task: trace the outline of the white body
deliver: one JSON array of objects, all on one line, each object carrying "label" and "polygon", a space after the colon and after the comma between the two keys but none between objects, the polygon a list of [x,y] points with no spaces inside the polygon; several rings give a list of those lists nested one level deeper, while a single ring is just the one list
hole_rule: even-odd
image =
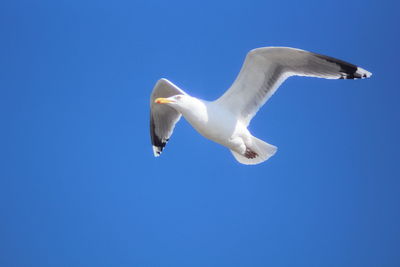
[{"label": "white body", "polygon": [[202,135],[206,138],[222,145],[238,153],[243,154],[246,149],[246,145],[251,146],[251,134],[247,129],[231,112],[215,102],[210,102],[190,97],[191,105],[189,109],[177,107],[176,108],[191,125]]}]

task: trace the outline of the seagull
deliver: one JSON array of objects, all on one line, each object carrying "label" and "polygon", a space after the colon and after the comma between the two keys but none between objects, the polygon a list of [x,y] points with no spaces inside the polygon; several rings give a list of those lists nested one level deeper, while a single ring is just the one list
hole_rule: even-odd
[{"label": "seagull", "polygon": [[275,154],[277,147],[263,141],[252,135],[248,129],[248,125],[257,112],[287,78],[293,76],[303,76],[330,79],[361,79],[370,77],[372,74],[364,69],[344,61],[327,56],[299,49],[286,47],[264,47],[251,50],[247,55],[243,65],[235,81],[225,93],[215,101],[208,101],[193,97],[165,78],[158,80],[151,94],[150,101],[150,134],[155,158],[160,155],[171,136],[175,125],[182,116],[203,136],[228,148],[238,162],[248,165],[255,165],[265,161]]}]

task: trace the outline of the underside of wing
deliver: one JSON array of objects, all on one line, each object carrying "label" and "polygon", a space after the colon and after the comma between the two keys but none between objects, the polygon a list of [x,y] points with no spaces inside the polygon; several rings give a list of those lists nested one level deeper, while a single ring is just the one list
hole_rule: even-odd
[{"label": "underside of wing", "polygon": [[244,63],[235,81],[229,89],[217,101],[222,105],[229,109],[241,119],[245,124],[249,124],[250,121],[259,109],[275,92],[280,85],[290,76],[303,76],[316,77],[330,79],[350,79],[367,78],[371,76],[371,73],[361,68],[347,62],[330,57],[294,48],[280,47],[265,47],[252,50],[247,55]]},{"label": "underside of wing", "polygon": [[181,114],[174,109],[166,105],[162,105],[154,103],[155,99],[162,97],[166,98],[175,95],[182,94],[186,94],[185,92],[169,81],[165,79],[160,79],[156,84],[152,92],[150,99],[150,131],[151,141],[153,148],[154,156],[158,157],[160,155],[169,139],[172,134],[175,124],[180,120]]}]

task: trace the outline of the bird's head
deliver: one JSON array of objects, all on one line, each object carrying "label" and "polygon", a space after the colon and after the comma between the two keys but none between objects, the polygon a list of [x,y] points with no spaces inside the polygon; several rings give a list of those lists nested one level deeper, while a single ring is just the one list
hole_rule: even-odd
[{"label": "bird's head", "polygon": [[190,96],[181,94],[179,94],[166,98],[159,98],[155,99],[154,103],[161,104],[165,104],[174,108],[178,110],[186,109],[190,108],[191,98]]}]

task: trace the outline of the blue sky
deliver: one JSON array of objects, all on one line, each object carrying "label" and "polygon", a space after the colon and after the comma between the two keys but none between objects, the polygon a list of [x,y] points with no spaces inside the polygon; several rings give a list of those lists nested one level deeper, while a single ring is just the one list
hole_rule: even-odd
[{"label": "blue sky", "polygon": [[[0,2],[0,106],[1,138],[0,161],[0,266],[293,266],[400,266],[400,229],[399,114],[398,62],[399,58],[398,9],[397,1],[127,1],[16,1]],[[238,164],[228,150],[201,137],[184,120],[180,121],[163,155],[153,158],[149,134],[149,96],[156,81],[164,76],[195,96],[211,100],[222,94],[234,80],[248,50],[263,46],[291,46],[333,56],[361,66],[373,73],[372,79],[355,81],[290,78],[256,116],[250,127],[254,135],[279,147],[278,153],[263,165],[247,166]]]}]

